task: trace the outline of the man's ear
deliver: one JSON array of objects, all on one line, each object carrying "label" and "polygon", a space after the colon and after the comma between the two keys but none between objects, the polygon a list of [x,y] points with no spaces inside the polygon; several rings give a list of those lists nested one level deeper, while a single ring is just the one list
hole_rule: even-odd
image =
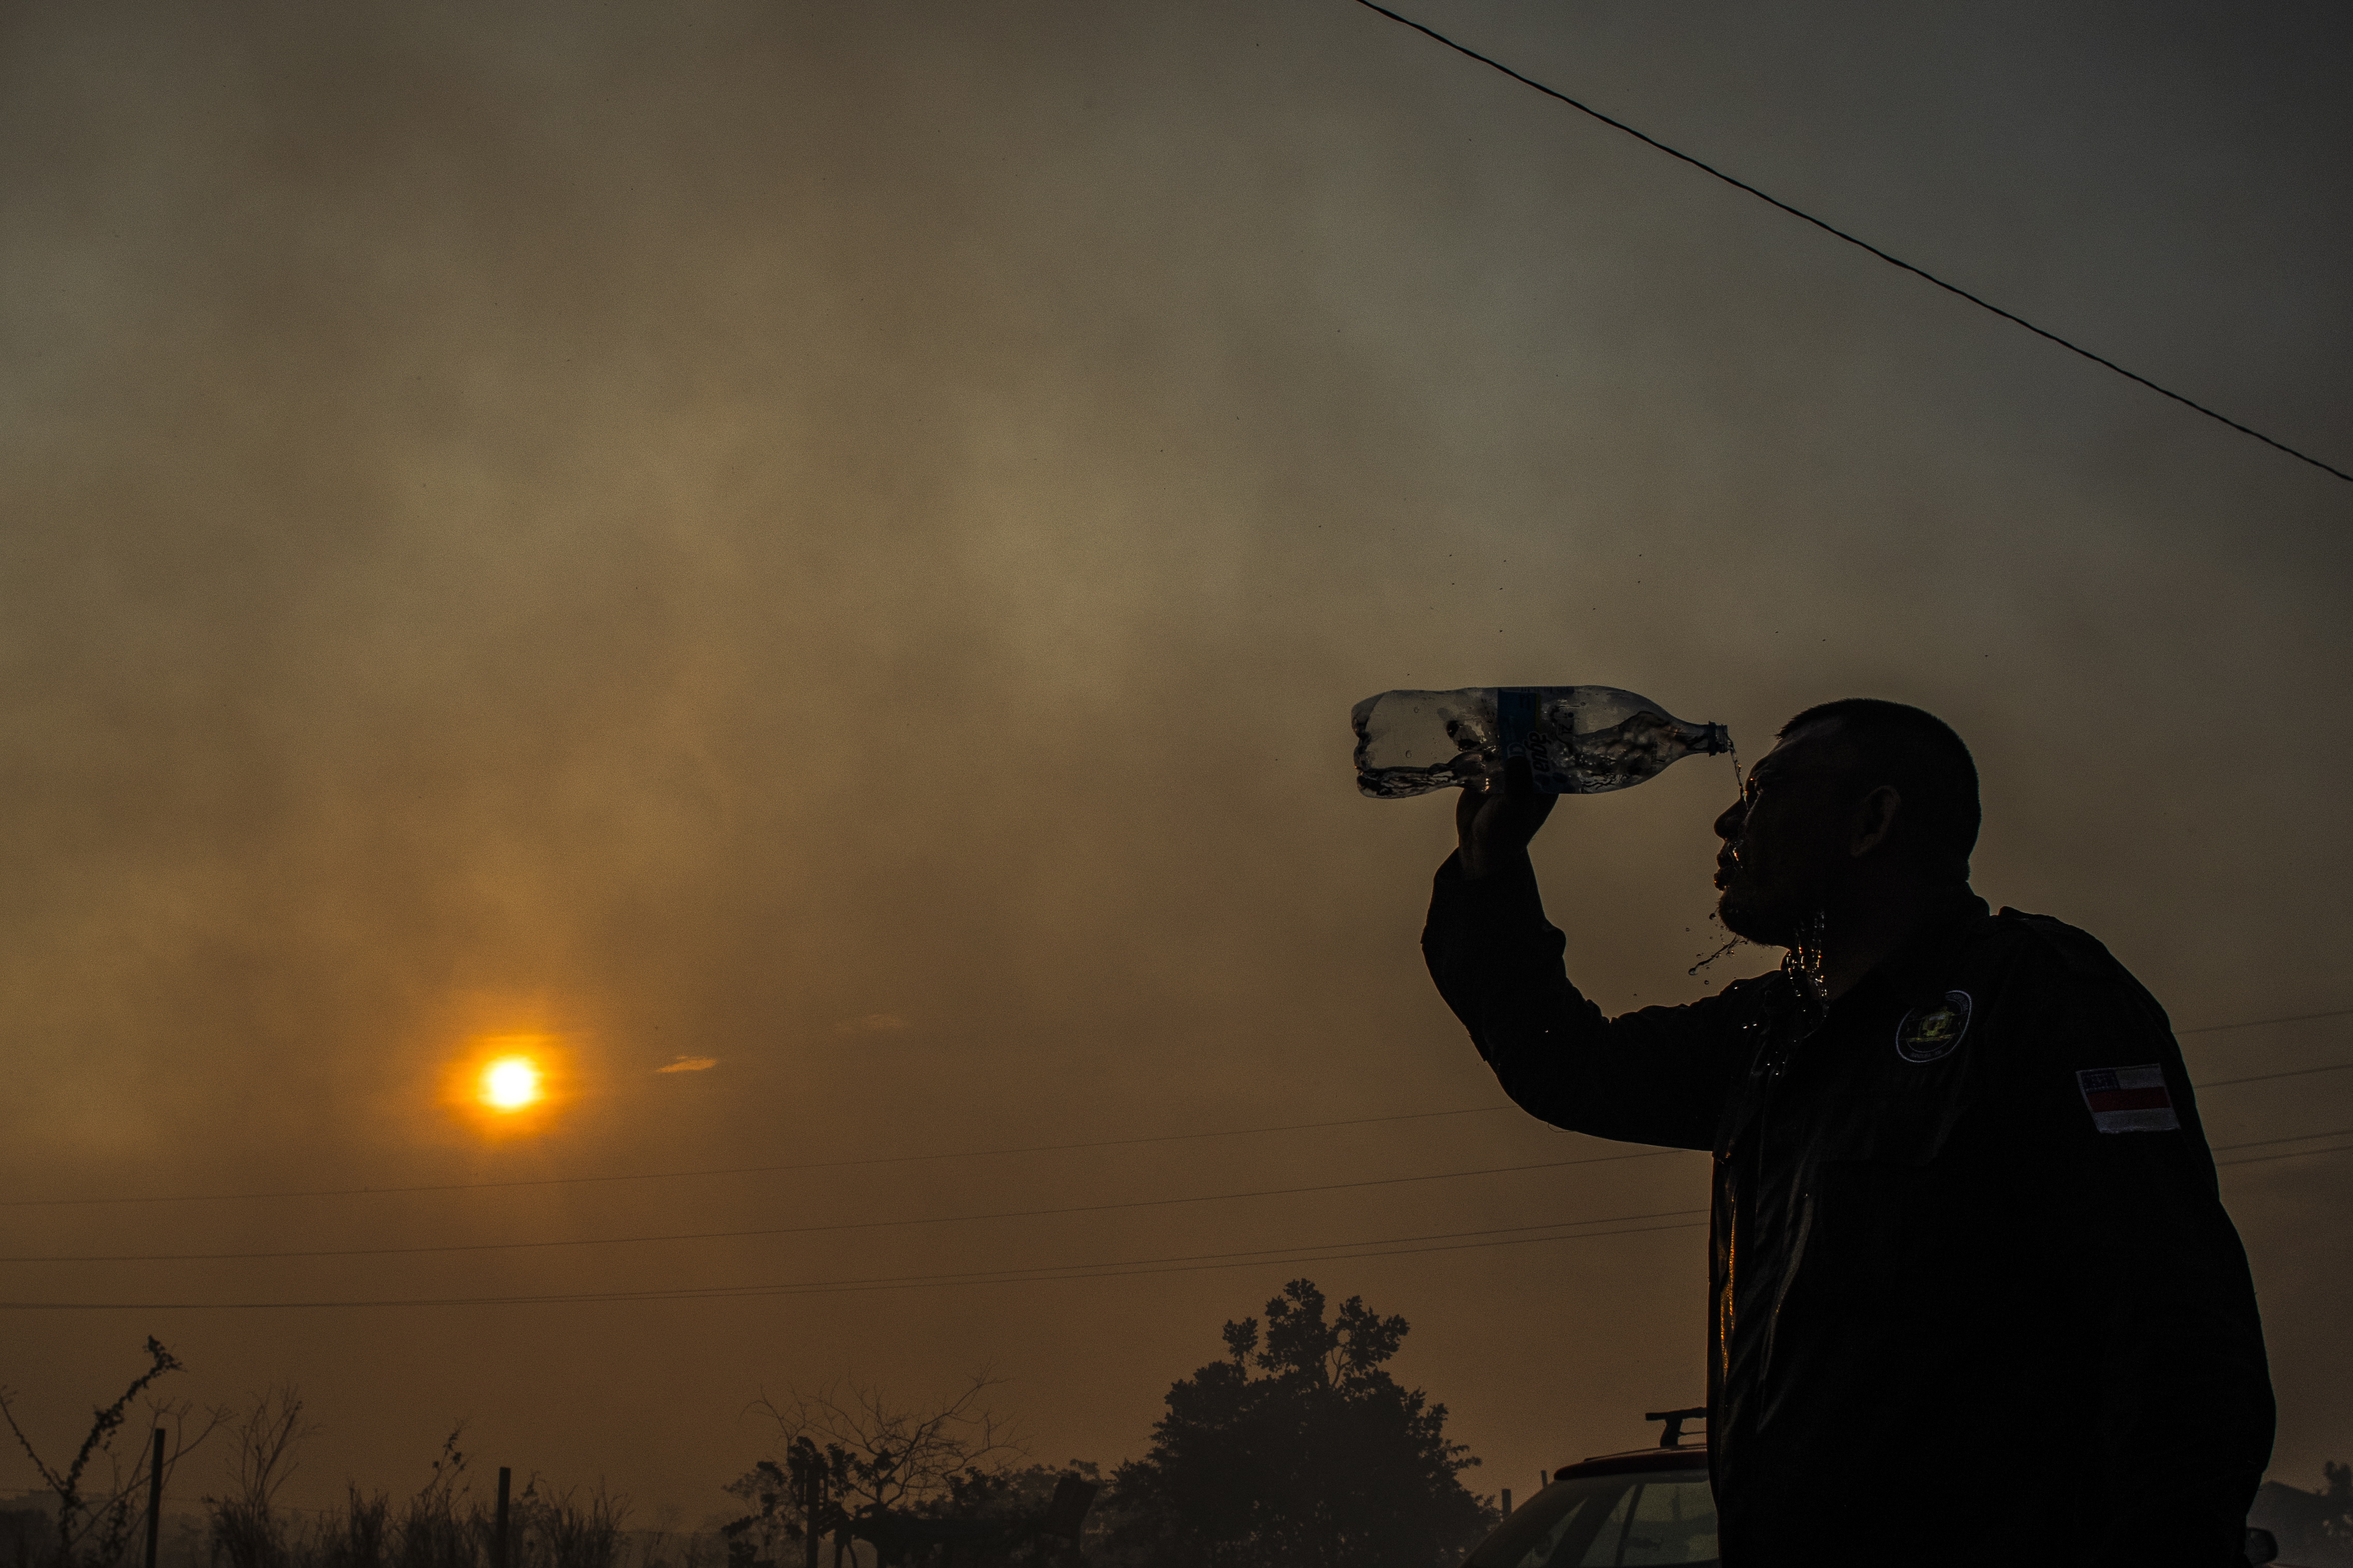
[{"label": "man's ear", "polygon": [[1882,784],[1867,794],[1855,807],[1850,837],[1849,855],[1852,858],[1861,858],[1885,845],[1893,836],[1901,813],[1902,804],[1900,793],[1891,784]]}]

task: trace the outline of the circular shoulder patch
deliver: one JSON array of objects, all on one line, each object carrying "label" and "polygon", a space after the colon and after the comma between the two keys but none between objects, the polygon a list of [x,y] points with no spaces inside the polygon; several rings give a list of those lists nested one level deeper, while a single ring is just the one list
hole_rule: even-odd
[{"label": "circular shoulder patch", "polygon": [[1957,990],[1946,993],[1940,1003],[1916,1007],[1904,1016],[1896,1029],[1895,1045],[1898,1055],[1908,1063],[1926,1064],[1947,1057],[1959,1046],[1969,1024],[1973,1005],[1969,993]]}]

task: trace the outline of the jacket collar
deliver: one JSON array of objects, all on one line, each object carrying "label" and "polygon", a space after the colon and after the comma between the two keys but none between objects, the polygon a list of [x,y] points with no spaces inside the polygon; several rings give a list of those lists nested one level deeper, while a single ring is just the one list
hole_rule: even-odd
[{"label": "jacket collar", "polygon": [[1882,961],[1841,1002],[1865,998],[1909,1003],[1940,993],[1950,978],[1952,951],[1990,916],[1988,903],[1964,885],[1950,890],[1933,905],[1918,927],[1896,951]]}]

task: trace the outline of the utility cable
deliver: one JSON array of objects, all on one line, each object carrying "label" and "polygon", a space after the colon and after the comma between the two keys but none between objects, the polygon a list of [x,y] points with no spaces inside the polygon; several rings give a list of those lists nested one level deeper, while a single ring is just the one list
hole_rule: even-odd
[{"label": "utility cable", "polygon": [[[714,1287],[682,1287],[635,1291],[597,1291],[527,1295],[291,1301],[271,1300],[225,1302],[0,1301],[0,1310],[207,1310],[556,1304],[750,1298],[934,1288],[952,1285],[1044,1283],[1391,1257],[1591,1239],[1704,1226],[1707,1221],[1679,1217],[1706,1212],[1691,1209],[1556,1223],[1556,1235],[1525,1237],[1487,1230],[1288,1249],[1290,1256],[1272,1256],[1276,1251],[1178,1256],[1028,1270],[1006,1270]],[[1630,1226],[1613,1231],[1590,1228],[1609,1224]],[[1666,1224],[1632,1225],[1651,1218]],[[1501,1239],[1460,1240],[1481,1237]]]},{"label": "utility cable", "polygon": [[2238,1159],[2216,1162],[2218,1166],[2234,1166],[2353,1152],[2353,1143],[2323,1149],[2301,1151],[2273,1154],[2248,1156]]},{"label": "utility cable", "polygon": [[2204,1089],[2306,1076],[2353,1068],[2353,1062],[2340,1062],[2299,1068],[2195,1084],[2194,1088]]},{"label": "utility cable", "polygon": [[[391,1247],[229,1252],[80,1255],[28,1255],[0,1257],[0,1265],[69,1265],[174,1262],[263,1261],[434,1255],[757,1238],[1044,1217],[1293,1195],[1557,1169],[1569,1166],[1658,1157],[1689,1151],[1661,1148],[1556,1162],[1282,1188],[974,1214],[690,1233]],[[2353,1135],[2353,1128],[2212,1146],[2212,1153],[2296,1142]]]},{"label": "utility cable", "polygon": [[1691,1151],[1654,1148],[1627,1152],[1514,1165],[1279,1188],[972,1214],[717,1231],[617,1237],[397,1247],[203,1253],[81,1255],[0,1257],[0,1264],[63,1264],[276,1260],[280,1259],[409,1256],[764,1237],[899,1228],[1124,1211],[1400,1185],[1651,1158]]},{"label": "utility cable", "polygon": [[2212,1146],[2210,1152],[2216,1153],[2243,1149],[2353,1135],[2353,1127],[2302,1134],[2246,1141],[2232,1144]]},{"label": "utility cable", "polygon": [[[1683,1209],[1354,1242],[1033,1268],[831,1280],[520,1296],[309,1301],[186,1302],[0,1301],[0,1310],[243,1310],[525,1304],[714,1299],[932,1287],[955,1284],[1047,1282],[1287,1263],[1334,1261],[1698,1227],[1703,1222],[1687,1219],[1705,1209]],[[871,1228],[1217,1201],[1530,1170],[1688,1152],[1657,1151],[1544,1164],[1239,1194],[1013,1213],[806,1227],[797,1230]],[[336,1251],[95,1258],[7,1258],[0,1262],[194,1261],[265,1258],[375,1256],[394,1253],[470,1251],[603,1244],[595,1240]],[[2214,1153],[2353,1135],[2348,1128],[2213,1146]],[[2217,1162],[2232,1165],[2353,1152],[2353,1144]],[[1628,1230],[1597,1231],[1591,1227],[1652,1220],[1678,1222]],[[606,1242],[707,1238],[700,1237],[607,1238]],[[767,1230],[710,1234],[713,1236],[754,1236],[787,1233]]]},{"label": "utility cable", "polygon": [[[1419,1236],[1108,1261],[1095,1264],[1071,1264],[864,1278],[849,1280],[710,1287],[664,1287],[608,1294],[655,1300],[686,1294],[697,1298],[766,1294],[780,1289],[974,1280],[1013,1282],[1033,1276],[1063,1279],[1097,1277],[1097,1271],[1131,1269],[1235,1259],[1250,1262],[1313,1262],[1321,1255],[1350,1249],[1398,1247],[1472,1238],[1509,1237],[1537,1241],[1638,1233],[1598,1230],[1592,1227],[1662,1220],[1687,1222],[1708,1212],[1704,1206],[1542,1224],[1427,1234]],[[1386,1256],[1356,1250],[1349,1256]]]},{"label": "utility cable", "polygon": [[[187,1310],[267,1310],[618,1303],[656,1300],[732,1300],[940,1288],[970,1284],[1039,1284],[1396,1257],[1612,1237],[1705,1227],[1707,1220],[1679,1217],[1706,1212],[1683,1209],[1652,1215],[1624,1215],[1538,1226],[1451,1233],[1388,1241],[1307,1247],[1279,1258],[1270,1250],[1243,1254],[1188,1255],[1050,1268],[662,1289],[499,1296],[355,1300],[217,1301],[0,1301],[0,1311]],[[2304,1156],[2286,1154],[2228,1162],[2231,1165]],[[1511,1232],[1551,1227],[1556,1234],[1529,1237]],[[2303,1152],[2325,1154],[2353,1152],[2353,1145]],[[1653,1218],[1666,1223],[1637,1226],[1629,1222]],[[1625,1227],[1608,1230],[1592,1228],[1610,1224]]]},{"label": "utility cable", "polygon": [[2190,399],[2027,320],[1684,153],[1416,21],[1369,0],[1356,0],[1361,5],[1712,176],[1873,256],[2160,395],[2346,481],[2353,482],[2353,475]]},{"label": "utility cable", "polygon": [[0,1209],[384,1195],[620,1183],[695,1177],[775,1173],[1124,1147],[1229,1137],[1250,1136],[1482,1114],[1514,1109],[1510,1106],[1490,1106],[1290,1124],[1091,1141],[785,1163],[619,1173],[403,1185],[101,1197],[0,1199]]},{"label": "utility cable", "polygon": [[2256,1027],[2274,1025],[2325,1019],[2353,1016],[2353,1007],[2234,1023],[2228,1023],[2175,1030],[2178,1036],[2194,1035]]},{"label": "utility cable", "polygon": [[[0,1199],[0,1210],[389,1195],[599,1184],[702,1177],[780,1173],[1130,1147],[1492,1114],[1517,1109],[1509,1104],[1271,1125],[1111,1139],[821,1161],[616,1173],[396,1185],[97,1197]],[[2351,1008],[2175,1030],[2178,1037],[2353,1016]],[[2194,1084],[2202,1089],[2352,1068],[2350,1061]]]},{"label": "utility cable", "polygon": [[[70,1310],[268,1310],[613,1303],[655,1300],[742,1299],[943,1288],[968,1284],[1039,1284],[1427,1254],[1583,1240],[1704,1227],[1706,1220],[1678,1217],[1705,1211],[1683,1209],[1657,1215],[1609,1216],[1579,1222],[1559,1222],[1553,1235],[1529,1237],[1508,1234],[1526,1227],[1451,1233],[1387,1241],[1295,1248],[1286,1257],[1268,1253],[1190,1255],[1028,1270],[889,1277],[723,1287],[685,1287],[647,1291],[615,1291],[434,1298],[207,1302],[127,1301],[0,1301],[0,1311]],[[2226,1162],[2232,1164],[2304,1156],[2286,1154]],[[2353,1145],[2304,1152],[2320,1154],[2353,1152]],[[1628,1226],[1615,1231],[1591,1228],[1609,1224]],[[1666,1223],[1639,1226],[1631,1222],[1655,1218]]]}]

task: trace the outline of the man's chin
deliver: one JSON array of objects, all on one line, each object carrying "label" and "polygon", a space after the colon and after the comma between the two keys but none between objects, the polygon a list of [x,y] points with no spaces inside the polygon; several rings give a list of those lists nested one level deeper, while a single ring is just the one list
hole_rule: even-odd
[{"label": "man's chin", "polygon": [[1786,947],[1795,944],[1799,922],[1796,911],[1780,906],[1743,899],[1736,889],[1725,890],[1719,899],[1717,916],[1721,924],[1733,933],[1755,943]]}]

